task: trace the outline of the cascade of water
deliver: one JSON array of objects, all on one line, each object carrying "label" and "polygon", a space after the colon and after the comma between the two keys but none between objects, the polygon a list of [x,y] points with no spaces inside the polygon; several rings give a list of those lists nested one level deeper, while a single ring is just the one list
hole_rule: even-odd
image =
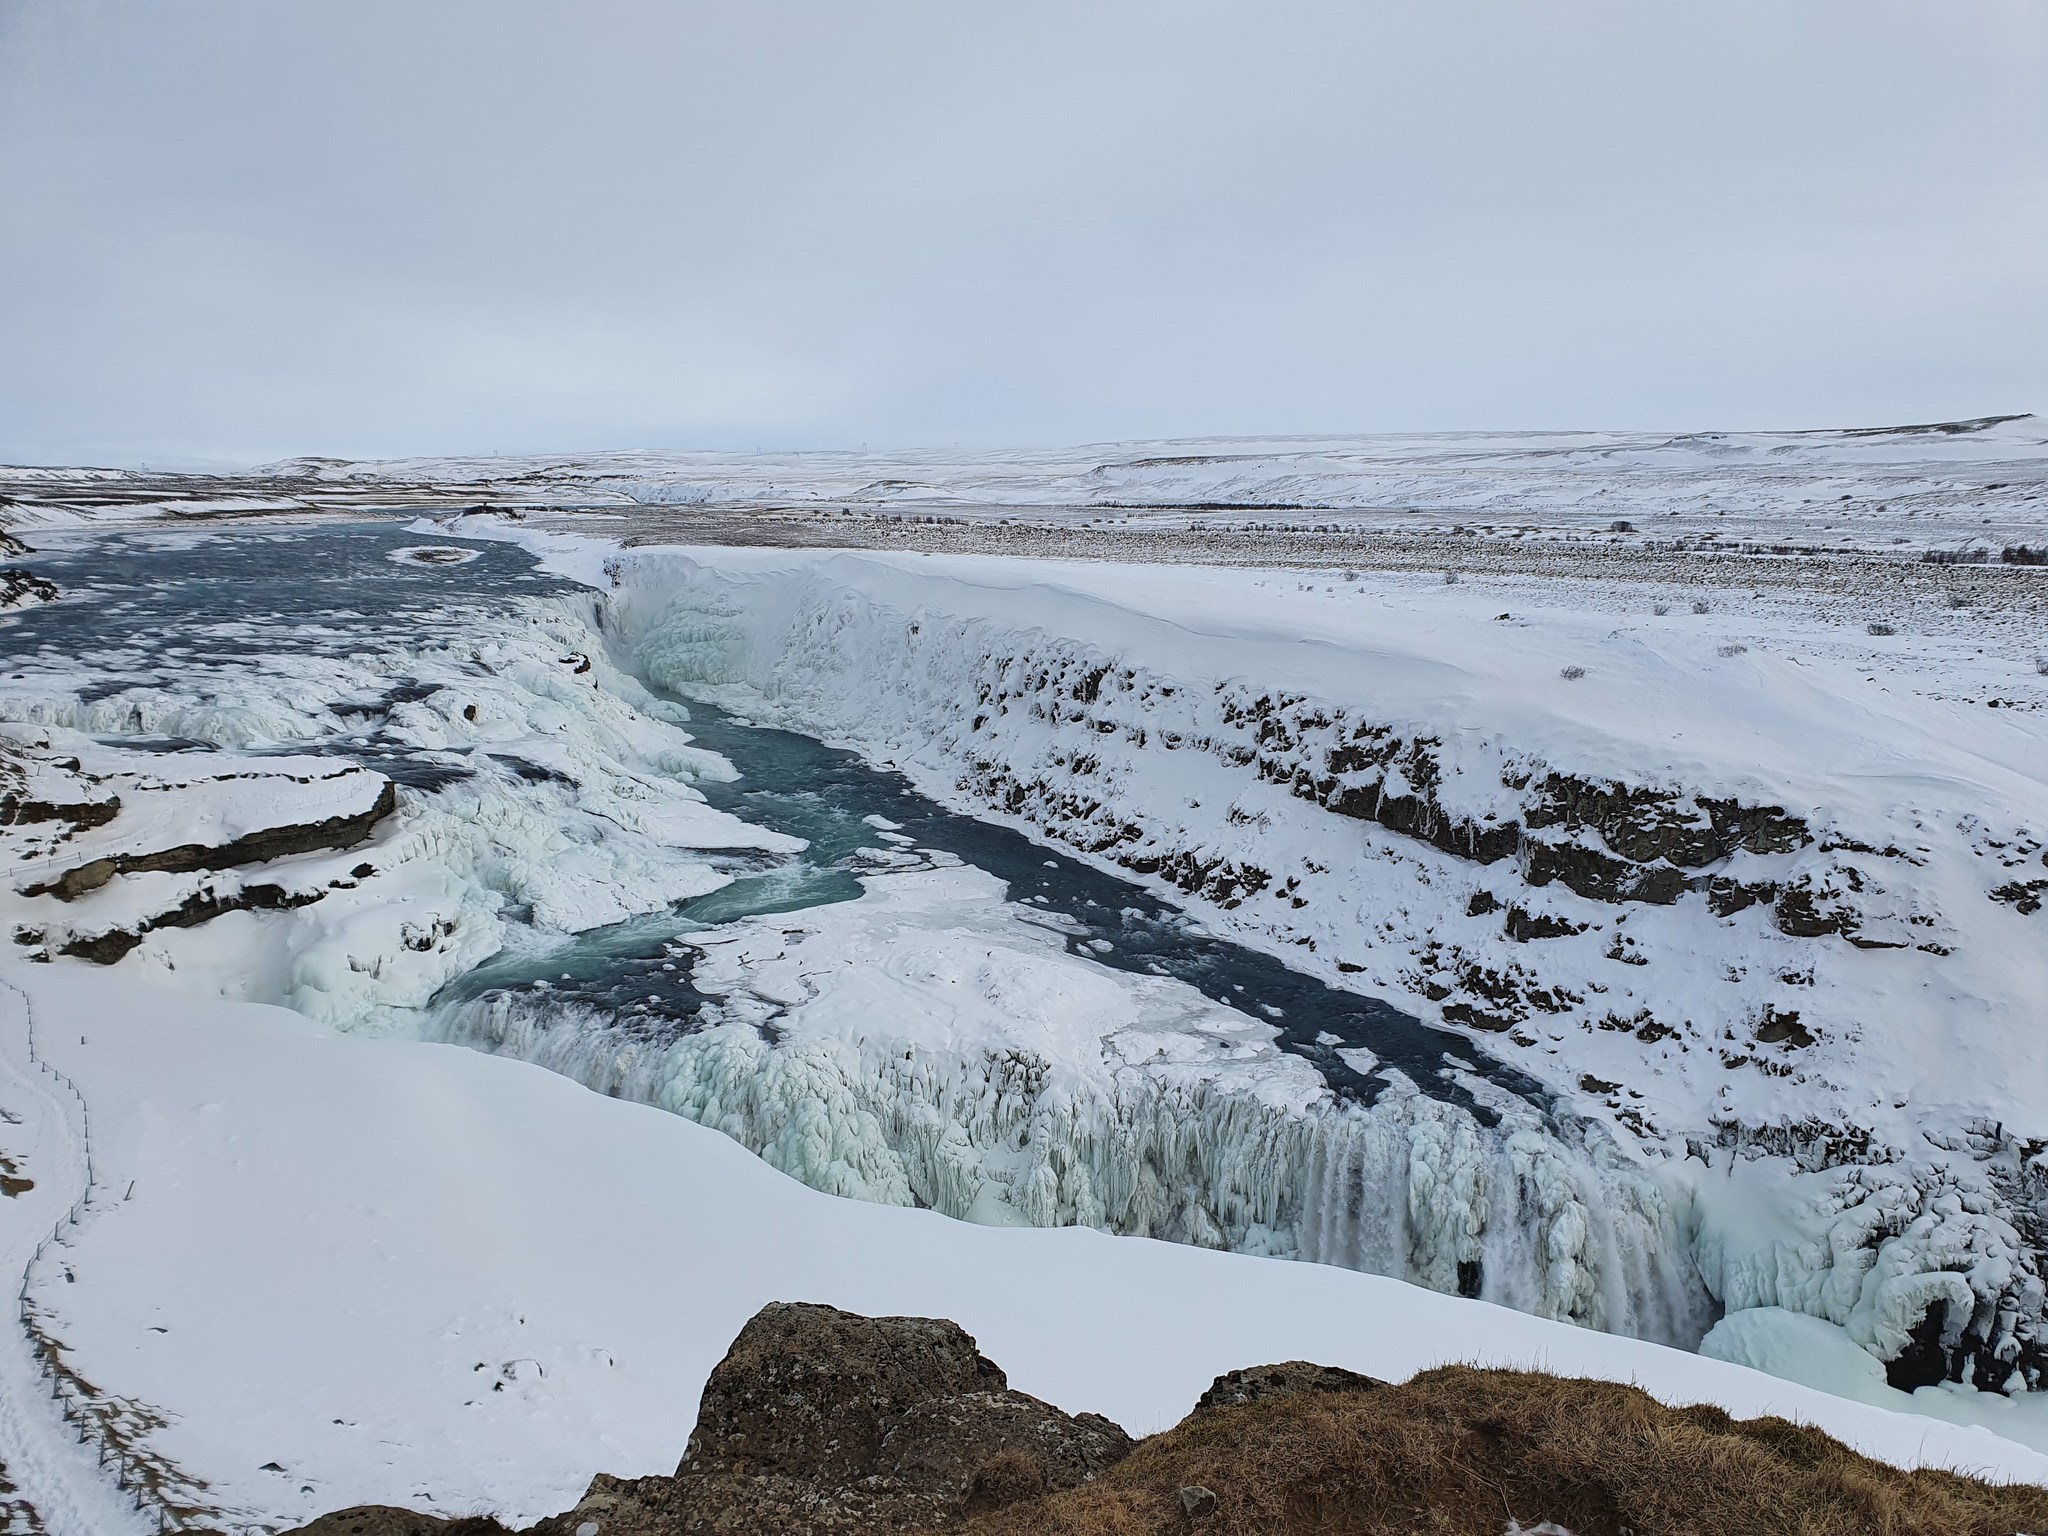
[{"label": "cascade of water", "polygon": [[956,1218],[1038,1225],[1075,1225],[1362,1269],[1576,1323],[1692,1347],[1713,1318],[1688,1254],[1683,1196],[1641,1167],[1603,1151],[1591,1126],[1561,1140],[1525,1108],[1487,1126],[1468,1109],[1406,1089],[1367,1106],[1326,1096],[1306,1106],[1271,1103],[1216,1083],[1186,1084],[1127,1066],[1104,1076],[1075,1074],[1013,1052],[941,1054],[882,1039],[858,1046],[836,1039],[775,1040],[759,1019],[720,1022],[686,1033],[536,994],[469,999],[436,1015],[437,1038],[532,1061],[607,1093],[655,1104],[727,1134],[794,1178],[842,1196],[933,1208]]}]

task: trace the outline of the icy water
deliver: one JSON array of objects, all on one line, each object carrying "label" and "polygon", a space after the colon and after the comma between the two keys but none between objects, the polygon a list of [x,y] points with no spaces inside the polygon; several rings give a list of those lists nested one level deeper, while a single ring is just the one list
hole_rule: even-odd
[{"label": "icy water", "polygon": [[[1209,934],[1148,890],[1033,842],[1017,832],[949,811],[914,792],[902,778],[794,732],[754,728],[708,705],[691,704],[691,734],[740,770],[737,783],[702,785],[711,802],[742,818],[809,841],[803,856],[677,908],[554,943],[509,951],[445,987],[435,1003],[444,1008],[545,984],[560,1002],[581,1004],[650,1039],[690,1032],[707,999],[691,984],[688,955],[676,936],[746,917],[858,897],[857,852],[877,842],[869,817],[886,818],[919,846],[944,851],[1007,882],[1013,899],[1065,919],[1070,953],[1091,964],[1175,978],[1277,1027],[1282,1046],[1313,1063],[1339,1096],[1372,1103],[1393,1068],[1429,1095],[1464,1106],[1485,1124],[1498,1118],[1460,1084],[1463,1073],[1485,1079],[1543,1109],[1548,1099],[1536,1081],[1379,1000],[1331,986],[1269,956]],[[90,672],[98,696],[282,653],[344,657],[415,643],[424,633],[447,639],[512,598],[564,597],[586,589],[539,572],[528,553],[508,544],[446,545],[399,523],[47,537],[27,565],[59,583],[60,601],[0,618],[0,668]],[[442,752],[428,757],[377,729],[382,713],[426,686],[401,675],[344,717],[350,729],[278,750],[333,753],[379,769],[416,793],[431,793],[469,772]],[[129,734],[108,741],[162,751],[201,750],[203,743]],[[1339,1053],[1356,1047],[1372,1052],[1382,1066],[1362,1076]]]},{"label": "icy water", "polygon": [[692,704],[692,730],[700,742],[727,757],[742,773],[737,784],[705,786],[708,799],[736,815],[811,840],[808,861],[826,866],[875,841],[865,817],[880,815],[920,846],[945,851],[1007,882],[1012,900],[1037,906],[1073,923],[1066,947],[1077,958],[1117,969],[1173,977],[1221,1002],[1272,1022],[1284,1048],[1311,1061],[1339,1094],[1372,1102],[1384,1079],[1355,1072],[1338,1053],[1362,1047],[1433,1095],[1461,1103],[1488,1124],[1494,1117],[1455,1082],[1460,1071],[1486,1078],[1539,1105],[1544,1095],[1533,1079],[1480,1055],[1464,1038],[1429,1026],[1380,1000],[1335,988],[1268,955],[1205,933],[1182,913],[1142,887],[1047,848],[1010,829],[947,811],[911,789],[899,776],[865,765],[856,755],[786,731],[749,727],[711,706]]}]

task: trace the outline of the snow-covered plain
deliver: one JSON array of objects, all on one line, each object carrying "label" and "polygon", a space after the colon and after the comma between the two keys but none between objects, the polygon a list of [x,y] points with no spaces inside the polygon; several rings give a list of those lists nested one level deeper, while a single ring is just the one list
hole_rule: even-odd
[{"label": "snow-covered plain", "polygon": [[[616,545],[594,533],[681,536],[657,516],[616,524],[568,514],[424,525],[378,560],[483,583],[509,580],[500,549],[471,564],[418,553],[516,539],[589,589],[505,596],[435,624],[351,630],[361,617],[214,626],[194,649],[146,638],[18,655],[0,687],[12,803],[81,807],[121,798],[113,820],[14,817],[0,843],[20,872],[0,900],[36,985],[66,985],[118,949],[113,976],[202,997],[280,1003],[355,1035],[441,1036],[528,1058],[715,1128],[817,1189],[999,1225],[1073,1223],[1391,1274],[1615,1332],[1692,1345],[1877,1405],[1966,1420],[2048,1447],[2036,1395],[1886,1386],[1947,1371],[2017,1392],[2039,1373],[2045,1169],[2039,1120],[2044,791],[2035,569],[1977,566],[2009,605],[1921,612],[1880,626],[1825,574],[1791,593],[1705,552],[1698,582],[1548,579],[1524,570],[1422,575]],[[1338,505],[1383,526],[1390,493],[1578,527],[1624,494],[1677,527],[1730,514],[1805,540],[1843,516],[1842,546],[2043,540],[2038,423],[1958,431],[1737,441],[1208,445],[1188,455],[1087,452],[1094,502],[1042,466],[953,466],[944,494],[990,525],[1035,495],[1041,524],[1215,527],[1193,499],[1267,501],[1295,523]],[[644,1000],[597,1014],[541,981],[552,947],[794,865],[796,840],[704,803],[733,770],[697,744],[677,693],[845,744],[953,808],[1004,822],[1181,903],[1211,929],[1478,1040],[1501,1069],[1382,1063],[1350,1037],[1325,1042],[1378,1096],[1348,1103],[1260,1010],[1095,957],[1060,915],[874,818],[854,900],[665,927]],[[263,1417],[209,1432],[211,1388],[114,1348],[134,1286],[117,1257],[93,1289],[45,1264],[25,1295],[63,1322],[87,1380],[140,1406],[126,1429],[217,1503],[274,1521],[379,1491],[510,1487],[509,1458],[557,1470],[493,1505],[539,1513],[607,1461],[555,1418],[516,1432],[563,1436],[557,1463],[504,1427],[424,1429],[405,1476],[307,1452],[307,1496],[230,1470]],[[675,460],[542,466],[296,467],[297,484],[522,486],[554,505],[760,505],[831,499],[826,465],[724,462],[702,496]],[[1244,1261],[1245,1284],[1286,1311],[1295,1285],[1365,1286],[1312,1320],[1331,1340],[1279,1349],[1355,1365],[1360,1311],[1540,1339],[1593,1337],[1328,1271]],[[310,784],[358,801],[392,790],[367,842],[222,865],[206,848],[321,823]],[[271,786],[178,854],[139,812],[223,782]],[[470,1228],[421,1216],[408,1251],[454,1286]],[[243,1054],[253,1013],[190,1013],[199,1063]],[[427,1005],[490,955],[535,979],[450,1008]],[[291,1149],[272,1159],[313,1209],[347,1160]],[[1046,1254],[1174,1251],[1066,1232],[943,1239],[1045,1245]],[[373,1059],[443,1073],[520,1071],[393,1040]],[[958,1315],[1030,1386],[1023,1349],[947,1300],[869,1304]],[[533,1178],[535,1227],[557,1253],[594,1244],[554,1241],[572,1182]],[[389,1424],[432,1365],[367,1350],[388,1365]],[[689,1345],[696,1381],[760,1293]],[[647,1401],[591,1385],[591,1428]],[[699,991],[685,1027],[662,1025],[671,975]],[[913,1214],[819,1203],[873,1234]],[[722,1145],[671,1118],[637,1116],[693,1151]],[[220,1262],[267,1273],[219,1218]],[[674,1450],[638,1440],[622,1469],[656,1470]],[[881,484],[849,499],[873,509],[912,490]],[[201,551],[204,534],[129,535]],[[517,1356],[494,1398],[524,1390]]]},{"label": "snow-covered plain", "polygon": [[399,460],[367,463],[296,460],[252,471],[243,484],[290,480],[311,498],[322,488],[386,489],[413,484],[490,487],[503,498],[569,505],[833,505],[1107,511],[1315,510],[1327,513],[1450,512],[1469,516],[1553,514],[1767,516],[1783,531],[1789,520],[1840,519],[1841,513],[1967,511],[1974,519],[2008,510],[2037,525],[2048,466],[2048,430],[2037,417],[2021,416],[1921,427],[1838,431],[1663,433],[1441,433],[1366,437],[1190,439],[1015,452],[622,453],[540,457]]},{"label": "snow-covered plain", "polygon": [[1269,564],[1395,558],[1521,565],[1575,552],[1618,565],[1648,554],[1711,561],[1728,554],[1990,559],[2012,546],[2042,547],[2048,504],[2048,425],[2034,416],[1879,429],[1673,433],[1470,433],[1298,438],[1181,439],[1027,451],[641,452],[357,462],[308,458],[216,475],[0,466],[0,487],[15,527],[347,514],[362,508],[513,506],[626,537],[723,543],[890,544],[1022,554],[1077,548],[1097,558]]}]

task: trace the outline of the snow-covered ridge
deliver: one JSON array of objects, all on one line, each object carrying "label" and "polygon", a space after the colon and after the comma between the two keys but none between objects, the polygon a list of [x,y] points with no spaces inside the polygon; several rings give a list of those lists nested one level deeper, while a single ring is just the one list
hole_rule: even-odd
[{"label": "snow-covered ridge", "polygon": [[951,502],[1020,507],[1260,506],[1380,509],[1413,505],[1474,511],[1505,504],[1558,508],[1594,500],[1618,509],[1709,501],[1728,507],[1925,497],[1964,489],[2038,494],[2048,471],[2048,430],[2036,417],[2017,416],[1917,427],[1823,431],[1671,433],[1451,433],[1344,437],[1191,439],[1004,452],[623,453],[346,463],[298,459],[251,472],[249,477],[341,485],[419,482],[487,483],[535,494],[574,489],[645,503],[803,500],[909,504]]},{"label": "snow-covered ridge", "polygon": [[[1984,1385],[2032,1377],[2040,1307],[2039,1010],[2048,958],[2010,890],[2035,878],[2048,802],[2028,732],[1904,704],[1874,709],[1851,675],[1782,660],[1735,662],[1670,633],[1609,634],[1597,686],[1557,683],[1556,659],[1585,641],[1544,614],[1503,622],[1457,591],[1272,615],[1248,577],[729,553],[688,558],[650,554],[613,566],[631,645],[653,679],[842,740],[903,767],[923,787],[1187,891],[1236,932],[1494,1038],[1603,1115],[1621,1141],[1696,1177],[1694,1256],[1728,1306],[1782,1305],[1828,1318],[1903,1371],[1965,1368]],[[1758,1226],[1741,1215],[1760,1203],[1784,1217]]]}]

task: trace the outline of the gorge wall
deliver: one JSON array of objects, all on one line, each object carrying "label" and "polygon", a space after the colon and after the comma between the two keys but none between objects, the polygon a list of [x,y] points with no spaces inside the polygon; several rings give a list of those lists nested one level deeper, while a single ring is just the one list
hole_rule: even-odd
[{"label": "gorge wall", "polygon": [[[1560,705],[1488,657],[1516,650],[1513,616],[1480,614],[1462,594],[1415,628],[1402,615],[1292,634],[1202,612],[1177,572],[1126,602],[1102,574],[1059,573],[1037,585],[932,562],[839,558],[692,560],[648,552],[613,563],[615,627],[650,681],[853,746],[952,804],[999,817],[1161,887],[1246,941],[1490,1041],[1490,1048],[1549,1082],[1687,1205],[1681,1220],[1706,1287],[1727,1307],[1780,1306],[1837,1322],[1906,1380],[1951,1374],[1994,1387],[2035,1377],[2044,1140],[2023,1081],[2048,963],[2022,910],[2043,847],[2041,786],[1983,760],[1922,769],[1924,723],[1860,719],[1861,700],[1821,699],[1808,680],[1766,673],[1750,696],[1674,677],[1671,657],[1624,649],[1621,681],[1640,690],[1601,718],[1562,682]],[[1661,750],[1629,713],[1679,722],[1686,746]]]}]

